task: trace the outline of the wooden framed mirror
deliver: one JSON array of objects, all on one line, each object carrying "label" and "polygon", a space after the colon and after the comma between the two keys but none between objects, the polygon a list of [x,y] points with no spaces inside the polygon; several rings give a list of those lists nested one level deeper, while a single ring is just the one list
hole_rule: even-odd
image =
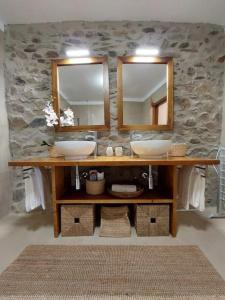
[{"label": "wooden framed mirror", "polygon": [[173,59],[169,57],[143,57],[126,56],[122,57],[118,57],[117,74],[117,94],[118,122],[118,129],[121,130],[171,130],[173,127]]},{"label": "wooden framed mirror", "polygon": [[[72,131],[93,130],[108,130],[110,127],[109,91],[109,82],[107,57],[89,57],[85,58],[57,59],[52,61],[52,93],[54,110],[59,118],[59,123],[56,127],[56,131],[64,131],[68,132]],[[72,111],[74,116],[72,125],[62,121],[64,112],[68,107]]]}]

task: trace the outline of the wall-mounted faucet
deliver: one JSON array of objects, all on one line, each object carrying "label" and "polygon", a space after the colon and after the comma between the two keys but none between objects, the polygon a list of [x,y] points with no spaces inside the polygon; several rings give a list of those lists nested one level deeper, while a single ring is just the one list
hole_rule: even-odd
[{"label": "wall-mounted faucet", "polygon": [[94,152],[94,156],[95,158],[98,154],[98,149],[97,136],[97,132],[95,131],[88,131],[88,133],[85,137],[85,140],[90,141],[94,141],[96,142],[96,146]]},{"label": "wall-mounted faucet", "polygon": [[130,135],[130,140],[133,141],[131,140],[138,141],[143,139],[143,135],[141,134],[136,134],[133,132],[131,132]]},{"label": "wall-mounted faucet", "polygon": [[76,167],[71,167],[71,185],[74,189],[75,187],[75,190],[80,190],[80,183],[79,168],[78,166],[74,166]]},{"label": "wall-mounted faucet", "polygon": [[80,184],[79,169],[77,165],[76,168],[76,173],[75,177],[76,181],[75,179],[76,185],[76,190],[80,190]]},{"label": "wall-mounted faucet", "polygon": [[148,179],[148,186],[151,191],[153,188],[153,180],[152,171],[152,167],[153,166],[149,165],[149,170],[148,174],[147,172],[145,172],[141,174],[142,178],[147,179]]}]

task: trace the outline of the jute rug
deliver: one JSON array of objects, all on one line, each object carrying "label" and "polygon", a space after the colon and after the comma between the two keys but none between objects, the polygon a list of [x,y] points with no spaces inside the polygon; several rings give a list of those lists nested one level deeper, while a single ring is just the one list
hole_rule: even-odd
[{"label": "jute rug", "polygon": [[198,300],[225,299],[225,283],[203,254],[198,247],[192,246],[77,246],[33,245],[26,248],[22,253],[0,276],[0,299],[16,299],[23,300],[32,299],[36,300],[81,299],[149,299],[178,299],[194,299]]}]

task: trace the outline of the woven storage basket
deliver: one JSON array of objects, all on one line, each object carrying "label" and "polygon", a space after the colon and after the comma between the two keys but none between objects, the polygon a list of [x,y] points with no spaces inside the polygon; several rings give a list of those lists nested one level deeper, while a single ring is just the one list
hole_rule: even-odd
[{"label": "woven storage basket", "polygon": [[171,147],[170,152],[170,156],[173,156],[182,157],[186,155],[187,148],[187,144],[183,143],[174,143],[176,144],[172,144]]},{"label": "woven storage basket", "polygon": [[51,146],[52,147],[49,147],[48,151],[48,155],[51,159],[52,158],[64,157],[64,155],[59,154],[57,151],[55,146]]},{"label": "woven storage basket", "polygon": [[136,216],[135,225],[138,237],[139,236],[164,236],[169,235],[169,205],[151,204],[149,205],[137,205],[136,208]]},{"label": "woven storage basket", "polygon": [[90,195],[100,195],[104,193],[105,187],[105,179],[98,181],[94,181],[86,180],[86,193]]},{"label": "woven storage basket", "polygon": [[61,232],[62,236],[88,236],[93,235],[94,229],[94,205],[62,205],[61,208]]},{"label": "woven storage basket", "polygon": [[105,237],[129,237],[131,234],[131,228],[129,219],[128,215],[129,211],[127,206],[122,206],[118,207],[102,207],[101,210],[101,221],[100,232],[100,236]]}]

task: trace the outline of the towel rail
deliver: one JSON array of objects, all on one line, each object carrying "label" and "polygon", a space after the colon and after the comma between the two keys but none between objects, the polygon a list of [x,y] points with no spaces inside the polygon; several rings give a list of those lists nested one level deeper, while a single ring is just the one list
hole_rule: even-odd
[{"label": "towel rail", "polygon": [[[205,178],[207,177],[208,167],[209,166],[195,165],[194,168],[200,170],[201,174],[201,177]],[[198,211],[198,212],[200,211],[199,208],[195,208],[191,206],[192,207],[184,208],[179,208],[178,207],[177,212],[193,212]],[[182,167],[181,165],[180,170]]]},{"label": "towel rail", "polygon": [[218,176],[218,187],[217,206],[217,212],[210,217],[213,218],[225,218],[225,175],[225,147],[220,146],[217,152],[216,159],[219,159],[220,161],[220,165],[218,166],[213,166]]}]

